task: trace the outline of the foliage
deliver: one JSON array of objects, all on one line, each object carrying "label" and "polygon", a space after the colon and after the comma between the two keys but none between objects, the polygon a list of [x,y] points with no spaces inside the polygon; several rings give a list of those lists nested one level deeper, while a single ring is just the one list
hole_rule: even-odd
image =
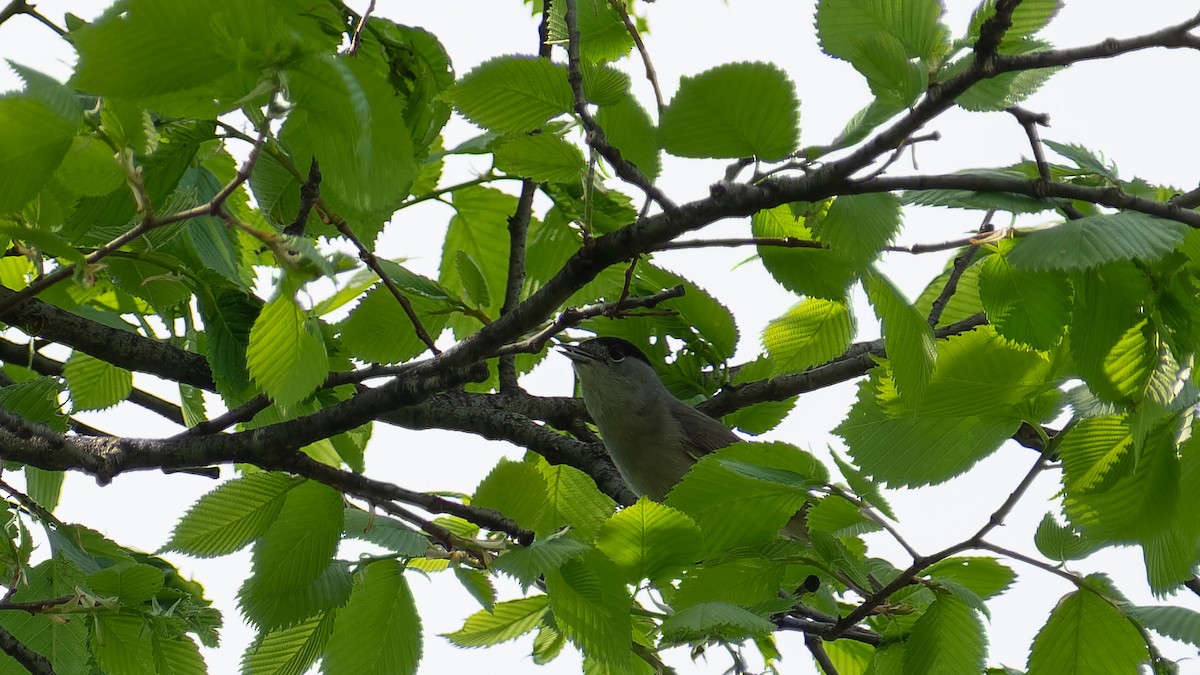
[{"label": "foliage", "polygon": [[[1110,581],[1000,548],[989,539],[1040,472],[1062,470],[1060,500],[1029,543],[1053,562],[1080,560],[1111,546],[1139,546],[1149,587],[1160,596],[1200,587],[1200,439],[1192,427],[1200,393],[1193,369],[1200,333],[1200,198],[1125,176],[1091,149],[1037,140],[1033,161],[943,175],[904,175],[891,164],[945,110],[1004,111],[1033,128],[1019,103],[1071,64],[1152,46],[1195,47],[1198,19],[1139,38],[1058,51],[1039,36],[1061,7],[1057,0],[983,0],[961,35],[944,24],[938,0],[821,0],[814,21],[821,49],[861,74],[874,99],[837,137],[801,147],[799,88],[778,64],[734,62],[684,76],[670,101],[639,100],[630,77],[648,21],[633,1],[532,3],[546,36],[538,54],[502,54],[460,75],[437,35],[340,5],[289,0],[121,0],[92,22],[68,15],[61,30],[80,58],[66,84],[14,63],[25,86],[0,100],[0,319],[0,441],[7,470],[24,472],[24,491],[4,483],[0,672],[199,673],[222,620],[197,582],[182,579],[167,554],[214,558],[250,547],[254,563],[238,592],[239,610],[259,633],[242,658],[245,673],[412,673],[431,639],[473,649],[532,636],[533,662],[552,662],[568,642],[582,652],[587,673],[662,673],[661,651],[678,645],[754,650],[774,669],[776,631],[802,630],[818,666],[844,673],[979,673],[988,662],[989,603],[1013,585],[1015,562],[1073,584],[1031,642],[1028,673],[1173,672],[1153,634],[1200,645],[1200,614],[1178,605],[1133,606]],[[784,441],[738,443],[702,458],[661,504],[630,494],[605,457],[580,402],[528,395],[519,378],[544,359],[550,339],[618,335],[644,346],[671,392],[752,436],[775,429],[803,393],[858,379],[858,396],[837,428],[849,461],[833,455],[840,479],[819,456]],[[188,509],[159,554],[141,553],[54,515],[67,470],[107,480],[129,469],[206,470],[230,465],[236,473]],[[471,495],[418,493],[364,475],[367,442],[376,424],[462,430],[527,448],[522,461],[501,460]],[[882,488],[924,488],[960,475],[997,451],[1027,458],[1033,469],[971,537],[925,557],[908,548]],[[702,245],[747,245],[774,281],[798,297],[759,336],[762,353],[735,363],[736,318],[696,281],[663,269],[653,252]],[[914,303],[876,265],[895,240],[912,208],[986,211],[979,234],[962,242]],[[452,209],[436,279],[376,255],[376,241],[398,212],[436,198]],[[452,574],[483,607],[443,639],[427,635],[408,581],[415,574]],[[77,413],[138,402],[187,429],[167,439],[115,438],[80,422]],[[679,206],[657,187],[664,156],[733,160],[705,198]],[[729,217],[749,218],[750,239],[678,243],[678,237]],[[491,169],[458,184],[441,175],[448,157],[490,156]],[[481,128],[478,136],[449,148],[443,129],[454,112]],[[142,392],[134,371],[178,384],[178,403]],[[883,561],[867,546],[892,536],[914,559]],[[521,597],[496,597],[498,575],[517,580]],[[346,560],[343,541],[364,541],[371,555]],[[14,0],[0,17],[35,14],[33,6]],[[71,349],[62,362],[42,352],[49,344]],[[1018,225],[996,232],[1004,213]]]}]

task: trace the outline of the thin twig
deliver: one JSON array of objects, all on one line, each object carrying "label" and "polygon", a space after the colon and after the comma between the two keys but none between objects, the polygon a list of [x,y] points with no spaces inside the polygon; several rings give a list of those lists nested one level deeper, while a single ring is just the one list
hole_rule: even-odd
[{"label": "thin twig", "polygon": [[319,187],[322,177],[317,159],[313,158],[307,179],[300,188],[300,203],[294,221],[284,228],[283,233],[294,236],[303,236],[305,232],[307,221],[312,209],[320,195]]},{"label": "thin twig", "polygon": [[820,242],[789,237],[772,238],[768,237],[747,238],[701,239],[665,242],[648,248],[646,252],[717,247],[766,246],[776,247],[821,249],[827,247]]},{"label": "thin twig", "polygon": [[361,46],[362,34],[363,30],[376,6],[375,0],[370,0],[368,7],[359,20],[353,32],[352,36],[351,43],[346,53],[350,56],[355,56]]},{"label": "thin twig", "polygon": [[576,325],[586,319],[602,315],[610,316],[630,309],[641,308],[651,308],[664,301],[684,295],[686,289],[681,285],[648,296],[626,298],[622,303],[600,303],[577,308],[566,308],[548,327],[521,341],[500,347],[496,352],[497,355],[522,353],[539,353],[552,337],[565,329]]},{"label": "thin twig", "polygon": [[608,143],[603,131],[589,111],[583,89],[583,79],[580,64],[580,34],[576,17],[577,5],[576,0],[565,0],[565,20],[568,32],[568,80],[573,94],[575,111],[584,126],[588,145],[603,157],[621,179],[639,188],[658,204],[666,213],[676,213],[679,208],[640,171],[634,164],[623,158],[618,150]]},{"label": "thin twig", "polygon": [[838,671],[824,648],[823,641],[819,636],[811,633],[805,633],[805,644],[815,660],[821,668],[825,675],[839,675]]},{"label": "thin twig", "polygon": [[384,285],[398,302],[412,325],[417,336],[434,356],[441,353],[423,325],[410,300],[399,288],[387,273],[383,269],[374,253],[365,246],[352,231],[344,218],[336,217],[335,228],[354,245],[358,252],[359,258],[378,275]]},{"label": "thin twig", "polygon": [[[1013,115],[1025,132],[1031,146],[1038,172],[1042,180],[1049,182],[1053,179],[1049,164],[1046,159],[1042,142],[1037,127],[1042,126],[1049,126],[1049,115],[1034,113],[1018,106],[1011,106],[1005,110]],[[1068,218],[1073,219],[1083,218],[1083,214],[1068,201],[1059,204],[1059,207]]]},{"label": "thin twig", "polygon": [[649,55],[648,51],[634,22],[628,13],[623,0],[608,0],[608,4],[619,14],[627,30],[634,42],[641,56],[644,65],[646,78],[652,86],[657,106],[657,114],[661,117],[665,109],[664,99],[658,81],[655,69]]},{"label": "thin twig", "polygon": [[[887,160],[877,169],[863,178],[856,180],[870,180],[881,175],[903,155],[903,151],[921,142],[932,141],[938,141],[941,137],[940,133],[935,131],[922,136],[915,136],[907,138],[901,141],[893,151]],[[915,153],[914,155],[914,166],[915,164]]]},{"label": "thin twig", "polygon": [[[927,320],[930,326],[936,328],[949,301],[957,289],[957,285],[962,276],[970,265],[978,251],[978,244],[972,242],[966,250],[956,257],[950,274],[942,290],[932,304]],[[986,213],[978,231],[980,237],[994,229],[991,220],[995,213],[995,209],[990,209]]]}]

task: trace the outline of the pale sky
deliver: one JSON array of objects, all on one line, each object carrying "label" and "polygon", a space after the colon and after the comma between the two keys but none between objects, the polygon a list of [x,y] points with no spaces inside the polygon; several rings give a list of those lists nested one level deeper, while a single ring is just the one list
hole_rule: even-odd
[{"label": "pale sky", "polygon": [[[1022,106],[1052,116],[1043,138],[1085,145],[1115,161],[1125,178],[1133,175],[1191,190],[1200,182],[1200,133],[1195,124],[1198,95],[1193,84],[1200,62],[1197,52],[1158,50],[1078,65],[1057,75]],[[801,144],[826,143],[869,98],[865,82],[846,64],[822,56],[815,43],[812,3],[777,0],[662,0],[639,6],[649,15],[651,32],[645,39],[668,100],[680,77],[733,61],[771,61],[785,69],[796,83],[801,103]],[[153,552],[164,543],[179,514],[215,483],[195,477],[149,473],[120,477],[105,489],[82,477],[69,479],[58,516],[97,528],[120,543]],[[929,553],[973,534],[1016,485],[1034,460],[1031,452],[1009,444],[965,475],[929,490],[886,492],[901,519],[898,528],[920,552]],[[367,457],[369,475],[412,489],[471,491],[500,456],[520,457],[521,448],[453,432],[414,432],[378,425]],[[379,0],[376,14],[429,30],[441,39],[460,75],[495,55],[536,52],[536,24],[519,2],[490,0],[413,2]],[[458,650],[437,634],[457,629],[479,607],[448,573],[426,580],[416,573],[408,576],[425,623],[425,655],[420,673],[482,669],[510,673],[578,673],[578,656],[567,652],[549,667],[537,667],[528,659],[532,636],[486,650]],[[798,300],[778,287],[757,264],[737,265],[753,253],[748,249],[700,249],[657,254],[654,261],[696,281],[733,310],[742,334],[736,361],[754,358],[762,328]],[[1012,163],[1030,154],[1024,133],[1009,115],[949,111],[926,130],[940,130],[943,140],[918,146],[919,171],[933,173]],[[1197,10],[1178,0],[1074,0],[1042,35],[1061,48],[1140,34],[1184,20]],[[1036,569],[1009,562],[1019,575],[1017,585],[991,606],[989,664],[1024,668],[1030,640],[1070,584]],[[249,552],[214,560],[170,559],[202,583],[226,615],[221,649],[204,651],[211,673],[233,672],[253,633],[240,623],[234,594],[248,571]],[[443,204],[427,203],[398,215],[380,242],[381,255],[408,258],[413,269],[436,277],[442,227],[451,214]],[[765,438],[787,440],[828,459],[830,446],[845,451],[829,431],[845,414],[853,398],[852,384],[803,396],[791,418]],[[64,78],[74,57],[61,41],[38,24],[19,16],[1,28],[0,56]],[[990,540],[1036,556],[1031,534],[1044,513],[1057,510],[1058,471],[1045,473]],[[980,213],[909,210],[899,243],[934,242],[959,237],[979,227]],[[665,157],[660,187],[677,202],[704,197],[726,163]],[[1107,550],[1071,570],[1108,572],[1133,602],[1151,603],[1138,549]],[[174,434],[170,425],[128,404],[83,419],[111,432],[137,436]],[[913,298],[940,269],[946,255],[908,256],[894,253],[884,260],[884,270]],[[522,382],[535,394],[570,394],[572,377],[565,359],[554,355]],[[799,634],[779,635],[786,673],[816,673]],[[667,661],[685,673],[722,673],[730,663],[718,648],[709,663],[690,664],[686,650],[670,651]],[[65,8],[87,18],[96,14],[105,3],[44,0],[38,10],[59,21]],[[961,34],[975,2],[949,0],[945,21],[954,35]],[[445,185],[488,168],[487,160],[475,156],[448,166]],[[904,566],[908,561],[887,537],[871,536],[872,553]],[[748,236],[748,221],[725,221],[704,230],[704,237]],[[479,131],[457,119],[445,130],[447,148]],[[856,306],[861,340],[878,337],[868,308],[860,301]],[[651,101],[637,60],[626,66],[644,103]],[[174,389],[138,375],[137,385],[177,400]],[[1191,647],[1159,641],[1168,657],[1195,655]],[[1196,596],[1184,593],[1170,601],[1200,610]],[[500,600],[519,597],[515,585],[500,583]],[[18,86],[11,73],[2,72],[0,90]],[[1182,673],[1200,673],[1196,659],[1182,663]],[[893,171],[912,172],[907,156]]]}]

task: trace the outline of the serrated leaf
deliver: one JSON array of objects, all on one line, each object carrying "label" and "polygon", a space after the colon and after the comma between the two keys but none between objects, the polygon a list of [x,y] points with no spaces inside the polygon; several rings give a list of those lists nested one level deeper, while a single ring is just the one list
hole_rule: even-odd
[{"label": "serrated leaf", "polygon": [[824,217],[820,219],[814,229],[819,239],[855,267],[860,267],[876,259],[884,247],[892,242],[901,225],[900,203],[893,195],[886,193],[849,195],[839,197],[833,201]]},{"label": "serrated leaf", "polygon": [[[831,250],[823,248],[788,248],[768,246],[757,246],[758,252],[766,269],[784,288],[797,294],[836,300],[845,299],[847,289],[857,274],[856,268],[842,256]],[[804,215],[797,215],[790,205],[784,205],[768,210],[760,211],[751,216],[752,235],[761,238],[791,238],[799,240],[814,240],[814,234]]]},{"label": "serrated leaf", "polygon": [[[367,292],[342,325],[342,342],[352,355],[367,362],[380,363],[399,363],[414,358],[426,350],[427,346],[418,336],[411,320],[390,290],[381,285]],[[443,331],[447,322],[446,304],[419,296],[409,296],[409,300],[425,331],[434,339]]]},{"label": "serrated leaf", "polygon": [[[1001,41],[1001,52],[1005,54],[1004,48],[1034,35],[1047,25],[1063,6],[1062,0],[1026,0],[1018,5],[1010,14],[1010,22]],[[967,32],[967,39],[978,39],[981,26],[995,14],[996,0],[984,0],[973,12]]]},{"label": "serrated leaf", "polygon": [[[56,673],[88,672],[88,665],[92,658],[88,627],[85,621],[62,621],[40,613],[4,612],[0,617],[0,624],[25,646],[50,659]],[[71,595],[86,578],[78,568],[58,557],[41,562],[27,571],[24,584],[18,587],[11,600],[16,603],[59,598]],[[0,673],[28,673],[27,669],[6,654],[0,654]]]},{"label": "serrated leaf", "polygon": [[822,532],[835,536],[853,536],[883,529],[879,524],[862,513],[859,507],[839,495],[830,495],[821,499],[806,512],[806,522],[809,529],[815,532]]},{"label": "serrated leaf", "polygon": [[1073,304],[1073,288],[1067,276],[1061,273],[1036,271],[1015,267],[1002,255],[991,255],[980,264],[979,296],[991,325],[1005,338],[1036,349],[1046,351],[1060,343],[1066,332]]},{"label": "serrated leaf", "polygon": [[[157,310],[165,311],[175,307],[189,299],[192,294],[191,288],[182,277],[169,271],[161,265],[145,258],[139,260],[114,258],[106,261],[108,275],[116,286],[134,296],[144,300]],[[170,263],[179,263],[173,257]]]},{"label": "serrated leaf", "polygon": [[405,125],[402,99],[398,98],[384,76],[357,58],[340,56],[305,60],[288,72],[288,94],[294,105],[280,131],[280,140],[290,148],[297,164],[306,167],[314,157],[320,163],[322,194],[363,212],[395,209],[408,193],[417,173],[410,133]]},{"label": "serrated leaf", "polygon": [[649,115],[633,96],[627,96],[614,103],[606,105],[601,105],[596,115],[597,124],[603,129],[610,144],[618,150],[623,158],[631,162],[651,181],[655,180],[661,172],[661,156],[657,130]]},{"label": "serrated leaf", "polygon": [[688,514],[703,531],[705,553],[711,553],[737,546],[772,540],[805,502],[809,484],[819,484],[828,478],[823,466],[807,453],[785,443],[736,443],[703,457],[668,494],[665,504]]},{"label": "serrated leaf", "polygon": [[540,538],[558,530],[565,525],[571,526],[572,531],[588,542],[595,536],[602,524],[616,508],[616,502],[599,490],[591,477],[579,470],[563,464],[551,465],[540,459],[538,466],[547,482],[547,502],[542,518],[534,531]]},{"label": "serrated leaf", "polygon": [[1033,642],[1028,663],[1028,675],[1091,675],[1095,673],[1134,673],[1147,656],[1146,647],[1137,631],[1112,605],[1089,591],[1077,591],[1064,597],[1054,609],[1045,625],[1040,629]]},{"label": "serrated leaf", "polygon": [[1134,212],[1120,212],[1090,216],[1068,221],[1051,228],[1035,231],[1020,239],[1007,256],[1014,266],[1038,270],[1070,270],[1095,268],[1110,262],[1125,260],[1153,261],[1163,257],[1182,244],[1189,228],[1181,223]]},{"label": "serrated leaf", "polygon": [[68,426],[67,417],[62,411],[59,402],[59,397],[64,389],[63,383],[57,378],[44,376],[0,387],[0,405],[6,410],[31,421],[41,423],[60,433],[65,432]]},{"label": "serrated leaf", "polygon": [[891,281],[872,267],[864,283],[868,298],[881,322],[883,336],[897,388],[903,397],[914,402],[920,400],[932,379],[938,356],[938,351],[931,328],[923,316],[912,306]]},{"label": "serrated leaf", "polygon": [[472,502],[473,506],[493,509],[512,519],[523,527],[532,528],[541,517],[547,498],[546,479],[535,465],[525,462],[518,462],[502,459],[483,480],[475,490]]},{"label": "serrated leaf", "polygon": [[66,122],[40,102],[24,98],[10,96],[0,99],[0,214],[17,211],[35,196],[58,167],[71,147],[77,125]]},{"label": "serrated leaf", "polygon": [[290,294],[283,293],[265,305],[255,321],[249,335],[249,344],[246,351],[247,367],[250,375],[279,406],[287,407],[305,400],[325,379],[330,369],[324,341],[314,321],[309,319]]},{"label": "serrated leaf", "polygon": [[892,36],[903,46],[905,57],[925,59],[936,56],[943,48],[949,30],[938,21],[944,9],[938,0],[919,0],[912,2],[896,3],[873,0],[822,0],[818,5],[816,19],[817,32],[822,50],[829,55],[852,61],[858,50],[858,44],[865,37],[880,31]]},{"label": "serrated leaf", "polygon": [[322,673],[401,674],[415,673],[422,653],[421,622],[400,564],[393,560],[381,560],[367,565],[346,606],[338,611],[322,663]]},{"label": "serrated leaf", "polygon": [[955,582],[986,599],[999,595],[1009,588],[1017,576],[1011,569],[993,558],[983,557],[951,557],[929,566],[924,573],[930,577],[938,580]]},{"label": "serrated leaf", "polygon": [[489,575],[484,572],[456,565],[453,569],[453,573],[465,590],[480,603],[484,609],[490,609],[494,606],[496,598],[496,591]]},{"label": "serrated leaf", "polygon": [[617,565],[627,582],[638,583],[643,579],[658,580],[673,574],[693,563],[700,555],[701,532],[692,519],[680,512],[642,497],[634,504],[613,515],[602,527],[597,538],[596,547]]},{"label": "serrated leaf", "polygon": [[72,408],[77,411],[105,409],[117,404],[129,396],[132,390],[132,372],[78,351],[74,351],[63,366],[63,373],[71,392]]},{"label": "serrated leaf", "polygon": [[214,557],[229,554],[247,545],[267,530],[283,507],[288,491],[300,483],[299,479],[280,473],[263,471],[251,473],[228,481],[202,497],[188,509],[174,529],[170,541],[162,548],[200,557]]},{"label": "serrated leaf", "polygon": [[567,80],[565,67],[540,58],[521,56],[502,56],[490,60],[471,70],[444,94],[467,119],[487,129],[509,133],[525,133],[535,130],[551,118],[571,110],[574,104]]},{"label": "serrated leaf", "polygon": [[824,363],[842,354],[850,343],[855,330],[853,317],[848,303],[818,298],[808,298],[791,308],[786,314],[770,322],[762,334],[763,347],[771,360],[772,376],[803,371],[813,366]]},{"label": "serrated leaf", "polygon": [[403,523],[387,516],[368,513],[358,508],[347,506],[344,513],[344,535],[375,544],[403,556],[422,556],[428,551],[429,542],[425,535],[410,528]]},{"label": "serrated leaf", "polygon": [[913,626],[912,631],[905,643],[903,675],[955,675],[977,672],[982,669],[986,646],[986,639],[982,625],[974,611],[959,599],[941,594],[926,610]]},{"label": "serrated leaf", "polygon": [[121,563],[101,570],[88,576],[88,583],[92,591],[99,595],[118,598],[122,604],[135,605],[147,601],[163,589],[164,581],[163,571],[153,565],[129,563]]},{"label": "serrated leaf", "polygon": [[488,285],[478,264],[464,250],[456,250],[455,255],[455,265],[468,299],[476,306],[485,307],[490,304],[490,293]]},{"label": "serrated leaf", "polygon": [[782,159],[794,151],[798,142],[798,104],[793,83],[783,71],[774,65],[756,62],[724,64],[695,76],[682,78],[678,91],[662,115],[660,126],[663,148],[674,155],[685,157],[731,158],[754,157],[769,161]]},{"label": "serrated leaf", "polygon": [[725,602],[707,602],[690,606],[680,611],[663,622],[662,627],[664,638],[679,642],[704,642],[710,639],[738,640],[757,635],[766,635],[776,628],[770,621],[743,608]]},{"label": "serrated leaf", "polygon": [[545,575],[546,590],[557,627],[570,640],[593,659],[616,668],[627,668],[630,661],[632,625],[630,615],[631,598],[614,564],[601,554],[592,552],[570,560]]},{"label": "serrated leaf", "polygon": [[[470,256],[478,268],[489,289],[498,289],[488,295],[489,303],[480,307],[485,313],[493,315],[499,311],[503,294],[498,290],[504,288],[507,278],[507,266],[510,241],[507,225],[508,218],[515,212],[517,199],[512,196],[491,188],[470,187],[454,191],[452,198],[456,213],[452,218],[444,241],[438,280],[442,286],[454,293],[469,295],[468,284],[458,267],[457,260],[460,251]],[[478,328],[478,320],[465,317],[453,317],[449,323],[456,336],[462,337]]]},{"label": "serrated leaf", "polygon": [[1174,606],[1129,606],[1123,610],[1145,627],[1167,637],[1200,647],[1200,613],[1187,608]]},{"label": "serrated leaf", "polygon": [[529,178],[537,182],[577,182],[581,180],[586,167],[582,152],[574,145],[550,133],[512,136],[503,139],[494,146],[496,167],[507,173]]},{"label": "serrated leaf", "polygon": [[250,332],[261,310],[261,302],[256,297],[236,291],[224,290],[217,292],[212,298],[207,294],[197,295],[199,313],[206,330],[205,353],[219,389],[225,392],[241,392],[249,383],[246,362],[246,353]]},{"label": "serrated leaf", "polygon": [[868,379],[860,385],[858,400],[834,432],[843,438],[850,454],[864,473],[893,486],[915,486],[939,483],[967,470],[982,458],[992,453],[1020,427],[1020,419],[982,416],[966,417],[891,417],[880,407],[875,395],[875,388]]},{"label": "serrated leaf", "polygon": [[266,633],[248,647],[242,658],[242,672],[246,675],[304,675],[322,654],[333,629],[334,612],[326,612],[290,627]]},{"label": "serrated leaf", "polygon": [[544,537],[540,537],[526,547],[511,547],[494,561],[493,565],[495,569],[511,576],[522,584],[523,588],[528,588],[545,572],[556,568],[568,560],[590,549],[588,545],[567,535],[567,532],[560,532]]},{"label": "serrated leaf", "polygon": [[1034,543],[1040,553],[1049,559],[1062,561],[1082,559],[1099,549],[1101,545],[1090,542],[1074,529],[1059,525],[1051,514],[1047,513],[1037,527],[1034,537]]},{"label": "serrated leaf", "polygon": [[527,598],[497,603],[491,611],[482,610],[469,617],[461,629],[444,635],[450,642],[460,647],[483,647],[490,646],[513,639],[531,631],[540,623],[548,608],[548,600],[546,595],[536,595]]}]

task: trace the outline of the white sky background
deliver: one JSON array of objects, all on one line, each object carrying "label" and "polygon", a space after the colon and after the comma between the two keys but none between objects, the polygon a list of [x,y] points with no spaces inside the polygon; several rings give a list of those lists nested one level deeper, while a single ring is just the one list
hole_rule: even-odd
[{"label": "white sky background", "polygon": [[[1136,176],[1189,190],[1200,184],[1200,132],[1195,125],[1197,52],[1157,50],[1077,65],[1057,75],[1023,106],[1051,116],[1052,127],[1041,131],[1043,138],[1081,144],[1114,160],[1125,178]],[[783,0],[662,0],[639,7],[649,15],[651,32],[645,39],[668,101],[681,77],[732,61],[771,61],[785,69],[796,84],[801,103],[801,145],[827,143],[870,98],[864,81],[849,65],[821,55],[815,41],[812,3]],[[146,473],[120,477],[103,489],[85,477],[70,476],[58,516],[94,527],[122,544],[153,551],[164,543],[180,513],[216,483],[192,476]],[[886,492],[900,518],[899,529],[918,550],[927,554],[972,535],[1016,485],[1034,460],[1033,453],[1010,443],[966,475],[932,489]],[[413,489],[471,491],[501,454],[519,458],[522,449],[454,432],[413,432],[378,424],[368,457],[368,474]],[[536,52],[536,21],[515,1],[380,2],[376,14],[432,31],[443,42],[460,76],[494,55]],[[529,660],[531,637],[486,650],[457,650],[437,634],[457,629],[478,606],[450,575],[408,575],[425,623],[424,674],[482,668],[505,672],[575,673],[579,662],[573,652],[540,669]],[[774,283],[757,263],[732,268],[752,254],[751,249],[700,249],[656,254],[655,261],[696,281],[732,309],[742,331],[736,362],[755,357],[762,328],[797,300]],[[1010,116],[949,111],[926,130],[939,130],[943,139],[916,147],[921,173],[935,173],[1010,163],[1030,155],[1024,133]],[[1061,48],[1140,34],[1182,21],[1197,10],[1189,3],[1176,0],[1074,0],[1042,35]],[[1014,563],[1018,585],[992,604],[989,663],[1024,667],[1030,640],[1070,584],[1038,570]],[[234,593],[248,574],[249,554],[211,560],[169,557],[202,584],[226,615],[222,648],[205,652],[211,673],[233,672],[254,632],[240,623]],[[431,201],[401,213],[380,239],[380,254],[407,258],[412,269],[435,277],[449,207]],[[790,441],[828,459],[828,447],[842,448],[830,433],[853,400],[853,384],[803,396],[790,418],[768,437]],[[1,27],[0,56],[65,78],[74,59],[72,51],[45,28],[22,16]],[[991,540],[1033,555],[1032,532],[1045,512],[1054,511],[1059,472],[1043,474]],[[939,242],[977,229],[982,213],[910,210],[898,243]],[[727,163],[665,157],[660,187],[678,203],[703,197]],[[1139,549],[1109,550],[1071,568],[1077,572],[1107,571],[1134,602],[1150,603]],[[85,415],[84,420],[110,432],[133,436],[170,435],[178,430],[136,406],[125,404],[107,412]],[[883,268],[912,298],[940,271],[947,254],[916,255],[890,254]],[[534,394],[569,395],[573,381],[566,360],[554,355],[522,382]],[[816,673],[799,635],[779,635],[785,673]],[[711,662],[691,665],[686,650],[673,650],[666,659],[685,673],[721,673],[730,664],[721,649],[713,649]],[[58,22],[66,9],[91,19],[106,3],[45,0],[37,9]],[[475,156],[448,165],[443,185],[465,180],[489,168],[486,159]],[[945,21],[955,36],[962,33],[975,1],[949,0]],[[748,220],[720,222],[702,231],[702,238],[749,236]],[[872,553],[904,566],[908,560],[886,536],[871,536]],[[454,119],[445,131],[447,148],[478,133],[472,125]],[[625,66],[644,105],[654,107],[637,58]],[[870,311],[861,301],[855,306],[863,340],[878,336]],[[177,401],[175,389],[138,374],[135,384]],[[1190,646],[1160,642],[1168,657],[1196,656]],[[1200,609],[1196,596],[1182,593],[1170,602]],[[0,90],[20,86],[10,72],[0,72]],[[1200,660],[1183,661],[1181,673],[1200,673]],[[914,170],[907,156],[890,171],[903,174]],[[517,598],[515,586],[501,584],[500,599]]]}]

